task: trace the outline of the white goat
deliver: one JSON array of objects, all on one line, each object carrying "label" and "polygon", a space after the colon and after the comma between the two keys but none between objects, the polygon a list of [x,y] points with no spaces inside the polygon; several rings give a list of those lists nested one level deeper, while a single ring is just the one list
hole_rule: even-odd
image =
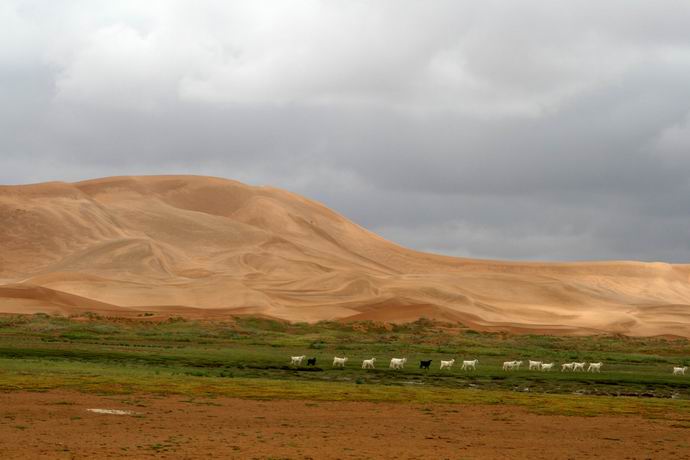
[{"label": "white goat", "polygon": [[517,362],[518,361],[507,361],[503,363],[503,370],[506,371],[514,369]]},{"label": "white goat", "polygon": [[564,372],[568,370],[573,371],[573,368],[575,363],[571,362],[572,363],[566,363],[562,364],[561,371],[562,372]]},{"label": "white goat", "polygon": [[535,361],[529,360],[529,365],[528,370],[532,370],[537,369],[538,371],[541,367],[542,363],[542,361]]},{"label": "white goat", "polygon": [[589,363],[589,365],[587,371],[588,372],[601,372],[601,367],[603,363],[601,362],[597,362],[599,363]]},{"label": "white goat", "polygon": [[440,369],[448,369],[450,370],[454,364],[455,360],[456,359],[451,359],[451,360],[444,361],[446,360],[441,360],[440,365]]},{"label": "white goat", "polygon": [[674,367],[673,370],[673,375],[685,375],[685,371],[687,370],[687,366],[682,366],[684,367]]},{"label": "white goat", "polygon": [[406,358],[392,358],[390,362],[390,363],[389,367],[393,369],[402,369],[404,366],[406,362]]},{"label": "white goat", "polygon": [[291,356],[291,365],[295,365],[299,366],[303,363],[302,362],[306,356],[304,355],[300,356]]},{"label": "white goat", "polygon": [[579,363],[575,362],[574,361],[572,370],[575,371],[585,371],[584,367],[586,363],[584,362]]},{"label": "white goat", "polygon": [[362,365],[362,369],[374,369],[374,366],[376,359],[375,357],[367,360],[363,360]]},{"label": "white goat", "polygon": [[343,358],[338,357],[334,357],[332,367],[339,367],[344,368],[345,365],[348,359],[347,357],[341,357]]},{"label": "white goat", "polygon": [[521,365],[523,364],[523,361],[521,360],[517,361],[514,361],[514,368],[517,370],[519,370]]},{"label": "white goat", "polygon": [[471,370],[476,370],[476,364],[478,363],[478,359],[473,359],[475,360],[464,360],[462,365],[461,370],[468,370],[473,369]]},{"label": "white goat", "polygon": [[540,370],[543,371],[549,371],[553,368],[554,364],[553,362],[551,363],[542,363],[541,366]]}]

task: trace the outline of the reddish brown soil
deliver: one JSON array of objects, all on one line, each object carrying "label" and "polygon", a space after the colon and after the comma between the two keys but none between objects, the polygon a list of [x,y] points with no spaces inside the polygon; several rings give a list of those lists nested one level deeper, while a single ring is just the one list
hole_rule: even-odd
[{"label": "reddish brown soil", "polygon": [[[460,458],[533,459],[619,458],[634,459],[660,458],[690,459],[690,429],[675,422],[634,417],[583,417],[533,415],[521,408],[504,406],[431,405],[351,402],[259,401],[220,398],[203,400],[176,396],[100,396],[61,391],[46,393],[13,392],[0,394],[0,459],[189,458],[341,458],[456,459]],[[135,415],[111,415],[88,412],[89,408],[133,410]]]}]

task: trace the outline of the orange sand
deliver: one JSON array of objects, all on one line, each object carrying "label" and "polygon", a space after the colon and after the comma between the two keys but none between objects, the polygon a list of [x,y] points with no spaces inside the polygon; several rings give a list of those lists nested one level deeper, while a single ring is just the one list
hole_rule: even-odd
[{"label": "orange sand", "polygon": [[157,176],[149,177],[114,177],[70,184],[57,182],[20,186],[0,186],[0,313],[70,313],[86,310],[114,315],[129,315],[143,310],[172,314],[215,317],[233,314],[254,314],[296,321],[347,320],[410,321],[421,317],[462,322],[474,328],[569,334],[608,332],[636,335],[677,335],[690,337],[690,265],[620,261],[591,263],[527,263],[464,259],[421,253],[395,245],[345,219],[317,202],[271,187],[252,187],[230,180],[191,176]]}]

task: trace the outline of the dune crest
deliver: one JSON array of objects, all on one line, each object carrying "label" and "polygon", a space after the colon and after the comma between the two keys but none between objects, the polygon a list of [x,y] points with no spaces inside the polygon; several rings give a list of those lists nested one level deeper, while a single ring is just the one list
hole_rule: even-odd
[{"label": "dune crest", "polygon": [[422,253],[395,245],[355,224],[322,205],[292,193],[268,187],[253,187],[231,180],[193,176],[154,176],[146,177],[113,177],[74,183],[56,182],[17,186],[0,186],[0,312],[13,313],[92,311],[126,315],[144,310],[213,317],[231,314],[254,314],[294,321],[343,320],[411,321],[421,317],[460,322],[480,329],[573,334],[608,332],[635,335],[677,335],[690,337],[690,265],[632,262],[528,263],[465,259]]}]

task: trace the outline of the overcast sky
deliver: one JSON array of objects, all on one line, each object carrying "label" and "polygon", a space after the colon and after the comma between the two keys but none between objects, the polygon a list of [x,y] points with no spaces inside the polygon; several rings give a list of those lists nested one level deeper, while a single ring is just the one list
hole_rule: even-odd
[{"label": "overcast sky", "polygon": [[285,188],[317,200],[388,239],[416,249],[469,257],[545,260],[631,259],[690,262],[690,2],[685,0],[481,1],[186,1],[22,1],[0,0],[0,184],[83,179],[113,175],[181,173],[212,175]]}]

